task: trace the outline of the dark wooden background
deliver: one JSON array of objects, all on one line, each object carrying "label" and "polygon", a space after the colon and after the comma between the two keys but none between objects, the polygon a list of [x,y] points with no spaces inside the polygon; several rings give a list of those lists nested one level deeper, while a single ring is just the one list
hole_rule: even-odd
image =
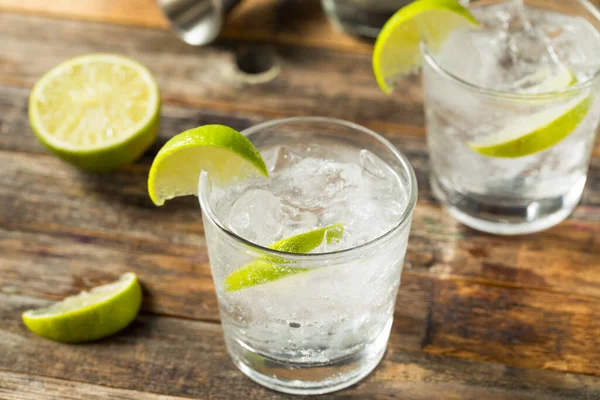
[{"label": "dark wooden background", "polygon": [[[500,237],[483,234],[461,226],[442,211],[432,197],[427,181],[428,163],[423,124],[422,96],[418,79],[408,80],[391,99],[380,92],[371,73],[371,46],[332,31],[314,0],[248,0],[236,11],[217,44],[198,49],[185,45],[169,32],[152,0],[84,0],[77,2],[48,2],[41,0],[0,0],[0,398],[9,400],[38,399],[291,399],[254,384],[235,368],[225,352],[197,198],[179,198],[158,209],[151,204],[146,191],[146,177],[155,152],[173,134],[204,123],[221,123],[240,129],[271,118],[302,115],[324,115],[352,120],[381,132],[409,157],[419,178],[420,190],[389,349],[381,365],[366,379],[351,388],[322,398],[341,399],[465,399],[506,400],[529,399],[600,399],[600,147],[597,143],[582,204],[566,222],[540,234],[518,237]],[[155,75],[162,90],[163,108],[159,142],[138,162],[116,173],[101,176],[80,172],[47,153],[30,132],[27,120],[27,100],[31,86],[44,72],[65,59],[88,52],[113,52],[130,56],[146,64]],[[110,281],[125,271],[136,271],[144,285],[145,299],[141,316],[122,333],[91,344],[65,346],[34,336],[21,323],[20,312]],[[235,55],[245,51],[278,53],[281,75],[266,84],[249,84],[235,69]]]}]

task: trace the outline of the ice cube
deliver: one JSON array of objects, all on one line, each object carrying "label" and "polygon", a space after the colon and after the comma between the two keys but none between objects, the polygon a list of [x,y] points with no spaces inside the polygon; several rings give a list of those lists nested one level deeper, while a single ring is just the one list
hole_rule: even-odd
[{"label": "ice cube", "polygon": [[463,30],[459,30],[452,32],[447,40],[441,48],[439,53],[436,58],[438,62],[448,71],[454,75],[464,80],[473,80],[478,81],[483,79],[478,77],[480,73],[485,73],[484,62],[487,54],[477,45],[478,36],[482,34]]},{"label": "ice cube", "polygon": [[479,29],[457,31],[452,33],[440,51],[439,61],[445,69],[460,78],[483,87],[504,90],[514,90],[513,84],[544,67],[558,67],[560,62],[544,29],[546,22],[543,14],[530,7],[525,7],[521,0],[515,0],[510,3],[504,2],[496,5],[474,8],[473,12],[482,25]]},{"label": "ice cube", "polygon": [[364,180],[363,185],[367,194],[374,199],[388,201],[392,202],[405,200],[402,192],[398,188],[398,177],[386,163],[370,151],[363,149],[360,153],[360,163],[362,167]]},{"label": "ice cube", "polygon": [[397,221],[387,221],[384,214],[382,204],[366,195],[362,196],[358,195],[347,199],[346,208],[347,208],[346,217],[344,221],[345,230],[341,245],[344,247],[354,246],[363,244],[379,236],[388,230],[389,224]]},{"label": "ice cube", "polygon": [[359,154],[360,163],[364,172],[378,179],[388,180],[389,176],[389,167],[378,157],[368,150],[362,149]]},{"label": "ice cube", "polygon": [[289,167],[295,164],[301,159],[300,155],[299,155],[290,148],[286,146],[278,146],[263,152],[263,157],[269,172],[278,171]]},{"label": "ice cube", "polygon": [[558,56],[567,67],[581,80],[585,80],[591,78],[600,68],[600,34],[592,24],[583,18],[579,17],[563,17],[564,21],[559,24],[558,20],[555,22],[554,27],[547,27],[547,33]]},{"label": "ice cube", "polygon": [[270,244],[276,240],[282,225],[281,220],[281,200],[269,191],[261,189],[255,189],[244,193],[233,205],[229,213],[227,220],[228,227],[235,233],[247,240],[265,246]]},{"label": "ice cube", "polygon": [[362,170],[357,164],[336,162],[331,160],[308,157],[303,159],[291,169],[282,172],[275,179],[273,186],[276,190],[277,195],[288,202],[307,211],[320,212],[322,208],[334,199],[343,191],[349,188],[359,186],[362,180]]},{"label": "ice cube", "polygon": [[282,217],[285,222],[285,232],[282,232],[281,236],[283,238],[306,232],[314,229],[318,224],[317,216],[301,207],[289,203],[284,201],[282,204],[281,209]]}]

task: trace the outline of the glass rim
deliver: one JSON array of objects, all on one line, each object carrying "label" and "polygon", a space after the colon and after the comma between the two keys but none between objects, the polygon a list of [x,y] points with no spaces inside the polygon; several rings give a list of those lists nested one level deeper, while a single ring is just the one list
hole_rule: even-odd
[{"label": "glass rim", "polygon": [[[592,76],[583,82],[579,82],[562,90],[558,90],[549,92],[533,93],[520,93],[483,87],[462,78],[451,72],[442,66],[435,58],[430,51],[426,43],[423,40],[420,44],[422,54],[425,61],[437,72],[445,77],[470,89],[492,97],[497,97],[514,100],[550,100],[565,95],[572,95],[577,93],[592,86],[593,82],[600,77],[600,68],[598,68]],[[587,0],[573,0],[581,3],[600,23],[600,10],[594,5]]]},{"label": "glass rim", "polygon": [[394,226],[375,238],[365,243],[344,249],[330,252],[298,254],[271,249],[248,240],[226,228],[213,211],[206,196],[206,188],[209,183],[208,175],[204,170],[200,177],[198,189],[198,197],[202,211],[209,217],[211,223],[215,225],[218,230],[230,238],[259,252],[289,260],[307,261],[305,260],[317,261],[347,256],[360,251],[367,251],[385,240],[406,226],[409,222],[416,206],[418,195],[418,187],[415,172],[405,155],[401,152],[389,141],[377,133],[356,123],[334,118],[324,117],[293,117],[266,121],[243,130],[241,133],[247,136],[259,131],[278,125],[297,122],[316,123],[325,123],[338,125],[353,129],[372,137],[384,145],[400,162],[402,167],[408,175],[409,183],[408,201],[406,207],[399,220]]}]

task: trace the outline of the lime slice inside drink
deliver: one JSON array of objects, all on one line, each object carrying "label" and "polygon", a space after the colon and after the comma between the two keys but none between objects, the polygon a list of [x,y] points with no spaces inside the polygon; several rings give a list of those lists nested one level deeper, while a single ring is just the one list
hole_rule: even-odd
[{"label": "lime slice inside drink", "polygon": [[[576,83],[577,83],[577,77],[564,66],[557,66],[557,68],[544,67],[533,73],[519,80],[512,85],[517,88],[525,88],[517,90],[520,93],[550,93],[563,90]],[[530,82],[534,82],[534,84],[530,84]]]},{"label": "lime slice inside drink", "polygon": [[592,98],[589,94],[571,100],[561,105],[538,113],[529,117],[517,119],[500,131],[469,144],[470,148],[485,156],[505,158],[515,158],[522,157],[542,151],[555,145],[571,133],[585,117],[592,103]]},{"label": "lime slice inside drink", "polygon": [[97,172],[114,170],[137,159],[155,140],[159,121],[160,99],[158,88],[151,74],[145,67],[133,60],[122,56],[106,54],[90,54],[69,60],[57,66],[46,74],[35,84],[29,99],[29,121],[34,132],[44,145],[61,158],[84,169]]},{"label": "lime slice inside drink", "polygon": [[62,342],[81,342],[95,340],[112,334],[122,329],[135,319],[142,302],[142,290],[135,274],[131,273],[125,273],[116,282],[93,288],[89,292],[84,291],[77,295],[66,298],[62,301],[40,309],[25,311],[22,316],[25,325],[33,332],[43,337]]},{"label": "lime slice inside drink", "polygon": [[[303,268],[295,268],[282,265],[286,260],[272,257],[267,257],[264,259],[258,259],[236,270],[226,277],[225,282],[225,290],[230,292],[270,282],[292,275],[307,271],[309,269]],[[267,247],[274,250],[285,252],[302,254],[307,253],[315,249],[325,240],[329,244],[342,238],[344,230],[342,224],[339,223],[287,238],[273,243]]]},{"label": "lime slice inside drink", "polygon": [[153,202],[160,207],[166,200],[181,196],[196,194],[200,175],[202,170],[207,171],[212,181],[218,184],[227,184],[247,178],[251,174],[255,173],[268,176],[266,165],[259,152],[247,137],[231,128],[221,125],[205,125],[179,134],[170,139],[161,149],[158,153],[149,172],[148,185],[149,194]]}]

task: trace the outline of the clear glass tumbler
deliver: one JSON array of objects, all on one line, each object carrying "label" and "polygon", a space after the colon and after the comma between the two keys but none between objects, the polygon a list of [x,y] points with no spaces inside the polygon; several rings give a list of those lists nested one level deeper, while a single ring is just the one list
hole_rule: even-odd
[{"label": "clear glass tumbler", "polygon": [[[434,194],[449,213],[461,222],[475,229],[496,234],[520,234],[536,232],[550,227],[566,219],[580,201],[588,173],[589,162],[600,117],[600,80],[598,74],[560,90],[536,94],[519,91],[488,89],[458,75],[439,61],[435,51],[422,44],[424,56],[423,78],[428,147],[431,167],[430,182]],[[545,32],[551,40],[557,40],[552,51],[567,53],[569,61],[582,63],[599,59],[596,51],[586,49],[600,48],[599,20],[600,12],[585,0],[524,0],[531,20],[543,24],[554,24],[553,30]],[[550,147],[524,156],[507,157],[485,155],[473,149],[472,145],[501,131],[510,136],[510,130],[532,132],[557,119],[574,104],[584,104],[564,118],[547,131],[550,136],[576,121],[566,137]],[[469,7],[479,19],[492,13],[506,19],[509,29],[518,22],[508,19],[510,9],[516,2],[495,0],[472,1]],[[453,68],[469,68],[470,51],[466,42],[457,41],[448,59],[454,64]],[[523,34],[513,43],[509,33],[488,30],[490,53],[499,47],[499,42],[508,40],[507,51],[531,38]],[[499,60],[499,68],[511,68],[513,61],[508,57]],[[560,42],[560,36],[564,32],[577,39],[573,42]],[[547,67],[540,67],[532,76],[543,74]],[[533,58],[527,62],[536,63],[539,59]],[[521,145],[529,146],[525,139]]]},{"label": "clear glass tumbler", "polygon": [[376,38],[379,32],[387,20],[397,11],[404,6],[411,2],[411,0],[322,0],[322,4],[327,16],[332,24],[337,28],[345,32],[356,36],[370,38]]},{"label": "clear glass tumbler", "polygon": [[[217,295],[227,349],[235,364],[253,380],[271,389],[294,394],[320,394],[342,389],[360,380],[375,368],[384,355],[391,327],[413,212],[417,197],[417,186],[414,172],[406,158],[391,144],[376,133],[352,123],[326,118],[293,118],[264,123],[243,131],[260,150],[266,147],[299,143],[318,143],[320,155],[333,152],[341,146],[367,150],[379,157],[397,177],[406,195],[404,207],[398,223],[378,238],[354,247],[335,252],[307,254],[297,254],[275,251],[248,241],[233,233],[219,218],[211,201],[211,192],[215,189],[204,172],[199,183],[199,195],[211,268]],[[261,259],[287,267],[310,269],[291,277],[241,290],[228,292],[224,283],[229,274],[256,259]]]}]

